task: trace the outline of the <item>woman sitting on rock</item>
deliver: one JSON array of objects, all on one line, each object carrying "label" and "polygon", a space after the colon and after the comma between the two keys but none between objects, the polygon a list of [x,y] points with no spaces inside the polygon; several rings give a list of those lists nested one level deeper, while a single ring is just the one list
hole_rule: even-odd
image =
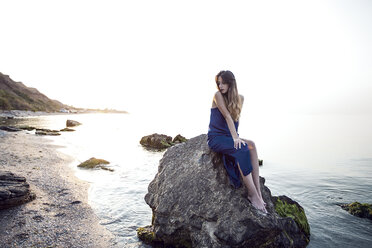
[{"label": "woman sitting on rock", "polygon": [[237,134],[238,129],[239,119],[244,99],[238,92],[235,77],[231,71],[220,71],[215,78],[218,90],[214,96],[211,111],[210,121],[208,133],[208,146],[215,152],[222,154],[223,163],[228,174],[232,185],[237,188],[241,186],[239,174],[241,175],[248,190],[248,198],[254,207],[267,213],[261,192],[259,180],[259,165],[257,153],[255,145],[252,141],[241,139]]}]

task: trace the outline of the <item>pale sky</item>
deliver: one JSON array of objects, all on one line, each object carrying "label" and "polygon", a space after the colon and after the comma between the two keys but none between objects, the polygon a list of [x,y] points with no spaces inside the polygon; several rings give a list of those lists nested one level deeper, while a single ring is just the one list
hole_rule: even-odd
[{"label": "pale sky", "polygon": [[153,113],[165,110],[187,111],[187,114],[208,111],[215,91],[214,76],[221,70],[231,70],[236,76],[239,92],[246,97],[245,108],[250,111],[264,112],[331,113],[372,113],[372,1],[367,0],[255,1],[164,1],[160,0],[152,1],[22,1],[10,0],[0,2],[1,13],[0,18],[0,71],[15,80],[37,89],[51,98],[76,107],[113,108],[135,112],[147,111]]}]

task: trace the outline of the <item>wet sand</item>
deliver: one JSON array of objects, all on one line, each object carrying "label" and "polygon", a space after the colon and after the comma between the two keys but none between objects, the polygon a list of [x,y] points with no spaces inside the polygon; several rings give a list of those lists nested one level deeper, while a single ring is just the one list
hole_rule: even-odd
[{"label": "wet sand", "polygon": [[36,199],[25,204],[0,211],[0,247],[116,247],[114,236],[101,225],[98,218],[88,204],[88,183],[81,181],[74,176],[73,171],[69,166],[73,159],[55,149],[59,148],[44,137],[34,135],[25,131],[13,133],[0,131],[0,170],[9,171],[19,176],[25,177],[30,186],[31,191],[36,194]]}]

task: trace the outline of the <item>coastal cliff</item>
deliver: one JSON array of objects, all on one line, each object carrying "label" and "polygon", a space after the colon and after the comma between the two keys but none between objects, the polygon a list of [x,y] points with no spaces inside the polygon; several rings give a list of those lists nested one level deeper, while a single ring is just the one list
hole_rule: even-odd
[{"label": "coastal cliff", "polygon": [[58,111],[62,108],[71,108],[58,101],[49,99],[48,97],[41,93],[36,89],[25,86],[23,83],[14,81],[7,75],[0,73],[0,110],[10,110],[14,109],[21,110],[40,111],[51,112]]},{"label": "coastal cliff", "polygon": [[261,191],[267,205],[268,215],[255,209],[247,199],[247,189],[243,187],[236,189],[230,186],[222,161],[218,159],[218,155],[210,150],[207,145],[207,136],[204,134],[191,139],[184,143],[168,148],[160,162],[158,172],[148,188],[148,193],[145,197],[146,203],[152,208],[153,216],[152,225],[145,228],[138,228],[138,234],[141,239],[153,244],[172,245],[178,247],[306,247],[309,242],[310,230],[304,210],[298,203],[285,196],[272,197],[270,190],[264,184],[264,178],[260,178]]}]

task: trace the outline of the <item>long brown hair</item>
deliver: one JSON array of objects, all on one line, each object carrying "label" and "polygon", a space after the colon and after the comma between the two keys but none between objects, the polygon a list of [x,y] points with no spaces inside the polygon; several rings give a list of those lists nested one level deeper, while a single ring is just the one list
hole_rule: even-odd
[{"label": "long brown hair", "polygon": [[216,75],[215,79],[217,86],[217,87],[219,91],[218,82],[218,77],[221,77],[224,84],[228,84],[229,86],[228,91],[224,94],[222,94],[226,105],[229,112],[234,121],[238,121],[239,119],[242,107],[242,103],[240,97],[238,93],[237,86],[234,74],[230,71],[226,70],[228,71],[221,71]]}]

